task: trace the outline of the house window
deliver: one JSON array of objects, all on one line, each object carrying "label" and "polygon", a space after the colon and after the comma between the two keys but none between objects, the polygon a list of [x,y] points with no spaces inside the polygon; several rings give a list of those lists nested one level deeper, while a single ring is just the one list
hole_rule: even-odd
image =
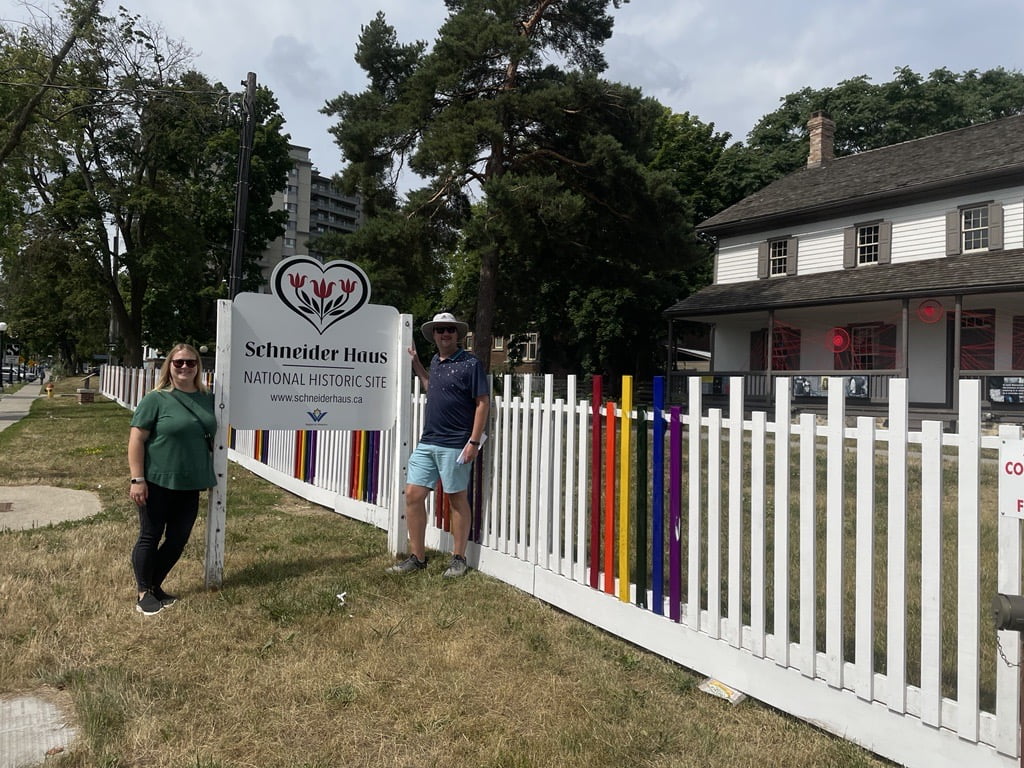
[{"label": "house window", "polygon": [[288,248],[294,248],[296,244],[296,239],[292,237],[284,237],[284,246]]},{"label": "house window", "polygon": [[758,277],[762,279],[782,275],[797,275],[797,238],[781,238],[760,243],[758,249]]},{"label": "house window", "polygon": [[850,340],[853,370],[870,370],[876,368],[876,356],[878,352],[877,345],[878,341],[875,327],[854,327],[850,329]]},{"label": "house window", "polygon": [[787,245],[787,241],[783,240],[769,242],[769,274],[772,276],[787,274],[787,258],[788,252]]},{"label": "house window", "polygon": [[864,265],[891,263],[891,239],[892,223],[887,221],[879,221],[855,225],[844,230],[844,247],[843,256],[844,268],[853,268]]},{"label": "house window", "polygon": [[968,371],[983,370],[993,370],[995,362],[995,309],[962,311],[961,316],[960,351],[960,369]]},{"label": "house window", "polygon": [[961,213],[962,251],[987,250],[989,243],[989,222],[987,205],[965,209]]},{"label": "house window", "polygon": [[955,255],[972,251],[999,250],[1003,248],[1003,214],[1002,205],[995,203],[985,203],[966,206],[946,214],[946,256]]},{"label": "house window", "polygon": [[470,332],[465,335],[464,340],[464,348],[467,350],[472,350],[473,346],[473,333]]},{"label": "house window", "polygon": [[539,335],[535,332],[525,334],[526,338],[521,345],[521,360],[524,362],[532,362],[537,360],[539,345]]},{"label": "house window", "polygon": [[[801,333],[800,329],[787,326],[776,326],[773,330],[772,357],[772,371],[790,371],[799,370],[800,366],[801,342]],[[750,370],[755,371],[762,371],[767,369],[767,329],[761,329],[751,333],[750,356]]]},{"label": "house window", "polygon": [[496,336],[493,338],[492,349],[498,351],[505,349],[505,341],[504,336]]},{"label": "house window", "polygon": [[870,264],[878,262],[879,248],[879,226],[876,224],[858,228],[857,235],[857,264]]},{"label": "house window", "polygon": [[872,323],[852,325],[845,329],[848,342],[844,347],[834,349],[834,366],[836,370],[892,370],[896,368],[897,357],[896,342],[896,326],[892,324]]}]

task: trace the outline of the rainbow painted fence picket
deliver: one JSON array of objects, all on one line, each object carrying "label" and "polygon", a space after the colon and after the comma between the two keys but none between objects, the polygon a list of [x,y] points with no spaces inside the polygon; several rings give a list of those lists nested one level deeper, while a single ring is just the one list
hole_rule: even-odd
[{"label": "rainbow painted fence picket", "polygon": [[[662,379],[654,380],[652,403],[636,408],[631,378],[622,379],[617,403],[606,398],[599,378],[583,397],[570,377],[556,399],[552,377],[503,378],[493,399],[490,435],[474,476],[471,565],[595,625],[907,766],[1018,766],[1019,636],[993,629],[987,608],[995,591],[1016,594],[1021,591],[1021,522],[982,507],[981,485],[995,482],[994,456],[1002,438],[1020,439],[1020,427],[1002,427],[999,436],[983,436],[979,384],[960,382],[958,432],[945,432],[938,421],[910,430],[906,381],[892,379],[885,421],[860,417],[849,427],[841,381],[831,382],[826,414],[794,413],[788,379],[777,378],[773,412],[747,411],[740,377],[729,380],[728,408],[705,408],[698,379],[691,381],[685,406],[665,405]],[[240,431],[232,435],[231,459],[303,497],[387,530],[402,500],[390,497],[400,436],[389,433]],[[132,408],[146,386],[141,373],[104,368],[102,393]],[[449,549],[446,509],[434,498],[428,546]],[[413,390],[410,435],[420,431],[424,397]]]}]

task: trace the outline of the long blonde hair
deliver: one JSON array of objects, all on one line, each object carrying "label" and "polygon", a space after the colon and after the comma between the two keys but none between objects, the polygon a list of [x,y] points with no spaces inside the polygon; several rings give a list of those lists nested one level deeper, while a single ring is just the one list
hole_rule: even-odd
[{"label": "long blonde hair", "polygon": [[171,359],[176,353],[184,351],[188,353],[197,361],[195,369],[194,383],[198,390],[204,393],[208,391],[203,374],[202,360],[197,350],[189,344],[179,343],[173,346],[166,356],[160,369],[154,390],[169,390],[174,388],[170,378]]}]

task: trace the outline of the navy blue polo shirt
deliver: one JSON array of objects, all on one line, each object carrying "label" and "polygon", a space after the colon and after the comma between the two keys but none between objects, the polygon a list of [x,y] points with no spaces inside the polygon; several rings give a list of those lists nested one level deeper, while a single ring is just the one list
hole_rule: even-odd
[{"label": "navy blue polo shirt", "polygon": [[472,354],[460,348],[454,355],[442,361],[436,353],[432,359],[429,368],[429,382],[424,425],[420,441],[432,445],[455,448],[463,448],[471,436],[475,414],[477,397],[489,394],[488,380],[481,361]]}]

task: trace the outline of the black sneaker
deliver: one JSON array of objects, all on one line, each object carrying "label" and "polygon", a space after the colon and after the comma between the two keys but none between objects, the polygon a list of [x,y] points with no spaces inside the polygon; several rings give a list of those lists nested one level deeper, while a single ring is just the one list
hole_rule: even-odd
[{"label": "black sneaker", "polygon": [[165,607],[168,607],[174,604],[178,598],[175,596],[165,592],[159,587],[154,587],[151,591],[153,596]]},{"label": "black sneaker", "polygon": [[415,555],[411,555],[405,560],[395,564],[386,569],[385,573],[394,574],[405,574],[418,571],[427,568],[427,562],[419,560]]},{"label": "black sneaker", "polygon": [[141,613],[148,616],[158,614],[164,607],[163,603],[151,592],[147,591],[138,601],[136,605],[136,610]]}]

